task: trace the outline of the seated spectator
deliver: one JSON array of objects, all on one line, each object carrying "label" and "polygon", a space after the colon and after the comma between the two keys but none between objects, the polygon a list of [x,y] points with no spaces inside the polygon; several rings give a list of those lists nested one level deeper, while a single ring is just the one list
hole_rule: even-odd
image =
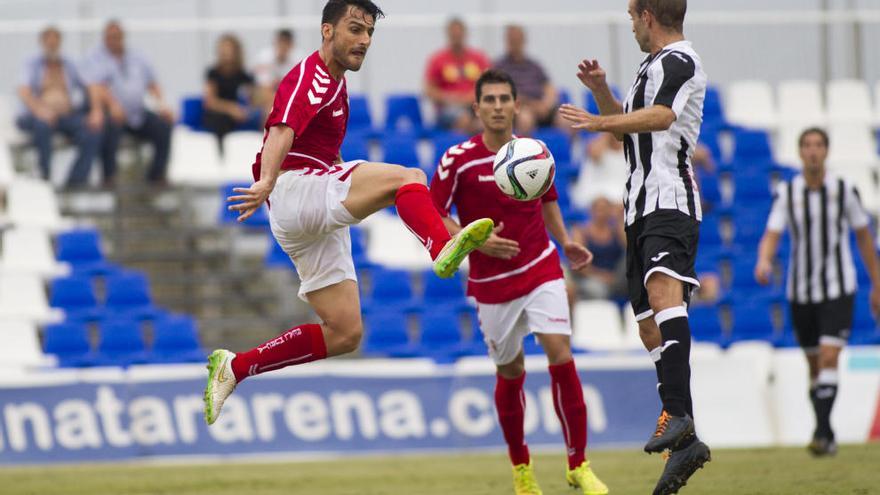
[{"label": "seated spectator", "polygon": [[230,132],[249,123],[255,129],[259,127],[259,111],[251,108],[242,101],[250,101],[253,95],[254,78],[244,70],[243,56],[240,42],[234,35],[226,34],[221,36],[217,44],[217,63],[206,71],[204,94],[204,111],[203,126],[216,135],[221,149],[224,136]]},{"label": "seated spectator", "polygon": [[471,108],[474,101],[475,82],[490,65],[487,56],[481,51],[466,46],[467,30],[462,20],[454,18],[447,25],[448,46],[432,55],[427,65],[425,80],[425,94],[434,103],[437,113],[437,126],[444,129],[453,129],[470,134],[479,132],[480,125]]},{"label": "seated spectator", "polygon": [[17,126],[29,133],[37,150],[40,173],[45,180],[49,180],[52,151],[52,134],[58,132],[73,140],[77,150],[67,182],[68,186],[79,186],[87,183],[90,170],[99,149],[103,122],[100,106],[94,105],[86,118],[85,111],[85,86],[75,65],[61,54],[62,35],[56,27],[48,27],[40,33],[42,53],[27,60],[18,90],[19,95],[23,103],[23,108],[17,119]]},{"label": "seated spectator", "polygon": [[593,202],[591,209],[591,216],[589,220],[572,228],[572,238],[574,242],[584,245],[593,253],[593,260],[591,264],[579,271],[572,274],[572,278],[578,297],[582,299],[616,299],[626,297],[625,260],[626,241],[621,217],[616,216],[614,205],[610,200],[604,197],[597,197]]},{"label": "seated spectator", "polygon": [[624,154],[623,143],[617,140],[612,134],[600,133],[587,143],[586,158],[582,164],[578,178],[573,187],[571,194],[571,203],[581,209],[589,208],[597,198],[604,197],[618,198],[622,197],[629,170]]},{"label": "seated spectator", "polygon": [[274,95],[282,79],[300,60],[304,58],[304,54],[295,49],[295,40],[293,32],[288,29],[282,29],[277,32],[272,46],[267,46],[260,51],[257,57],[257,61],[253,71],[256,84],[258,88],[256,98],[256,104],[266,108],[266,113],[271,110]]},{"label": "seated spectator", "polygon": [[521,26],[511,25],[506,28],[506,54],[495,62],[495,67],[504,71],[511,75],[517,87],[520,109],[515,125],[518,134],[527,136],[532,134],[537,127],[553,126],[558,105],[558,92],[550,81],[543,68],[537,61],[528,57],[525,51],[526,39],[525,32]]},{"label": "seated spectator", "polygon": [[[154,150],[152,161],[146,177],[152,183],[164,183],[170,148],[171,133],[174,116],[168,105],[164,103],[152,66],[144,56],[127,49],[121,24],[117,21],[109,21],[104,30],[104,42],[85,61],[84,75],[89,84],[90,98],[100,101],[109,116],[102,145],[101,154],[105,184],[112,185],[117,169],[117,153],[123,131],[153,144]],[[155,111],[148,109],[145,100],[148,95],[152,98]]]}]

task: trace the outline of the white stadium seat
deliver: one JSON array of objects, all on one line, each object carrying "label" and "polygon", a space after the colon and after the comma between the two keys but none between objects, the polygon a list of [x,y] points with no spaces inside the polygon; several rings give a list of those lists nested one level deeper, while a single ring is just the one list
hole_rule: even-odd
[{"label": "white stadium seat", "polygon": [[778,125],[779,119],[772,87],[766,81],[740,81],[729,84],[725,93],[725,110],[728,121],[732,124],[750,128],[772,129]]},{"label": "white stadium seat", "polygon": [[839,123],[858,123],[866,125],[872,124],[874,117],[869,88],[865,81],[854,79],[841,79],[831,81],[826,88],[827,98],[827,107],[829,120],[832,125]]},{"label": "white stadium seat", "polygon": [[[0,320],[0,338],[4,344],[0,348],[0,367],[30,367],[50,364],[53,360],[43,353],[39,342],[38,331],[32,323],[21,320]],[[4,368],[2,372],[8,371]]]},{"label": "white stadium seat", "polygon": [[806,127],[802,125],[794,124],[781,125],[775,136],[774,152],[776,162],[793,168],[800,169],[802,165],[800,160],[798,142],[800,134]]},{"label": "white stadium seat", "polygon": [[15,172],[11,152],[8,146],[0,140],[0,190],[3,190],[7,188],[15,177]]},{"label": "white stadium seat", "polygon": [[636,320],[631,304],[626,304],[623,310],[623,347],[629,350],[634,350],[645,349],[639,334],[638,322]]},{"label": "white stadium seat", "polygon": [[217,187],[226,182],[223,173],[216,137],[212,134],[204,132],[194,132],[183,126],[176,126],[173,132],[172,145],[168,175],[169,180],[172,184],[179,185],[210,188]]},{"label": "white stadium seat", "polygon": [[62,320],[64,316],[62,311],[49,307],[46,292],[40,278],[34,275],[18,275],[14,274],[8,275],[4,274],[0,279],[0,320],[17,319],[28,321],[37,324],[44,324],[58,322]]},{"label": "white stadium seat", "polygon": [[254,131],[237,131],[228,134],[224,137],[223,176],[227,182],[244,182],[249,183],[253,181],[252,171],[251,167],[257,154],[262,149],[263,133]]},{"label": "white stadium seat", "polygon": [[808,80],[791,80],[780,83],[778,87],[778,104],[779,120],[781,125],[792,124],[798,124],[806,126],[819,125],[825,125],[828,119],[824,107],[822,91],[819,82]]},{"label": "white stadium seat", "polygon": [[9,185],[7,205],[9,221],[15,225],[19,226],[40,228],[52,231],[59,231],[69,227],[72,222],[61,217],[56,196],[50,184],[44,181],[19,176]]},{"label": "white stadium seat", "polygon": [[48,279],[69,274],[71,269],[67,264],[56,261],[48,233],[42,229],[26,228],[14,228],[4,232],[2,238],[2,251],[0,251],[0,276],[6,276],[13,273],[26,274],[33,274]]},{"label": "white stadium seat", "polygon": [[600,300],[593,300],[589,301],[580,301],[575,304],[574,311],[572,346],[578,349],[614,351],[624,349],[621,313],[617,305],[613,302]]},{"label": "white stadium seat", "polygon": [[877,160],[877,150],[875,140],[871,129],[865,124],[836,124],[828,129],[830,139],[829,164],[837,162],[871,162]]},{"label": "white stadium seat", "polygon": [[422,245],[404,225],[401,220],[393,215],[383,211],[370,216],[359,225],[369,231],[367,247],[367,256],[370,261],[390,268],[416,270],[428,269],[431,265],[430,257]]},{"label": "white stadium seat", "polygon": [[0,145],[5,146],[18,146],[28,142],[27,136],[15,125],[15,116],[17,101],[17,97],[9,94],[0,94]]}]

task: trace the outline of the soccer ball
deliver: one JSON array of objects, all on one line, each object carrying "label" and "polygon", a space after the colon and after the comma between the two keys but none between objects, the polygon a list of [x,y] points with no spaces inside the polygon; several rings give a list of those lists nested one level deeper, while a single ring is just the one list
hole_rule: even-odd
[{"label": "soccer ball", "polygon": [[553,183],[555,175],[555,163],[552,155],[543,142],[528,138],[515,138],[501,147],[495,158],[493,168],[495,183],[503,193],[512,198],[521,201],[529,201],[540,197],[547,192]]}]

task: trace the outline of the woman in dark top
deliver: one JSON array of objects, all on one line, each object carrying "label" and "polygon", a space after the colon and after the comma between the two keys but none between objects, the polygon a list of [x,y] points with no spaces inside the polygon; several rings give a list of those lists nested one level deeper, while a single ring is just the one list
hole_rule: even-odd
[{"label": "woman in dark top", "polygon": [[[224,135],[247,124],[257,116],[259,112],[249,106],[254,88],[254,78],[244,68],[242,48],[240,42],[234,35],[224,34],[219,40],[217,46],[217,63],[207,71],[204,92],[204,109],[203,126],[217,136],[222,151],[222,140]],[[256,121],[255,129],[258,125]]]},{"label": "woman in dark top", "polygon": [[605,299],[622,297],[625,288],[624,269],[625,241],[624,232],[620,222],[615,221],[614,205],[606,198],[599,197],[592,202],[590,220],[573,228],[572,237],[574,241],[588,247],[594,255],[592,263],[579,272],[573,274],[578,296],[585,299]]}]

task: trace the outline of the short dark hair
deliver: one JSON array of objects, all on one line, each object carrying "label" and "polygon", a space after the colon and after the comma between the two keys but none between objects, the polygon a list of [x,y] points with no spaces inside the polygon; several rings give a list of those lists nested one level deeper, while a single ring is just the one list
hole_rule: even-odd
[{"label": "short dark hair", "polygon": [[661,26],[680,32],[683,32],[683,25],[687,8],[687,0],[636,0],[635,4],[636,12],[640,14],[646,10],[653,14]]},{"label": "short dark hair", "polygon": [[826,148],[829,148],[830,144],[829,134],[824,129],[817,127],[811,127],[806,129],[800,134],[798,142],[799,147],[802,147],[806,138],[810,135],[818,135],[821,137]]},{"label": "short dark hair", "polygon": [[283,39],[289,42],[293,42],[294,38],[293,32],[289,29],[281,29],[276,32],[276,37],[279,38]]},{"label": "short dark hair", "polygon": [[61,33],[60,29],[55,25],[48,25],[41,31],[39,37],[43,39],[50,34],[54,34],[60,37]]},{"label": "short dark hair", "polygon": [[475,89],[477,103],[481,99],[483,87],[486,84],[507,84],[510,86],[514,100],[517,98],[517,88],[511,76],[506,72],[499,69],[487,69],[476,82]]},{"label": "short dark hair", "polygon": [[375,3],[370,0],[329,0],[323,9],[322,18],[322,24],[328,23],[334,25],[342,19],[350,7],[355,7],[362,10],[376,21],[380,18],[384,17],[384,13]]}]

